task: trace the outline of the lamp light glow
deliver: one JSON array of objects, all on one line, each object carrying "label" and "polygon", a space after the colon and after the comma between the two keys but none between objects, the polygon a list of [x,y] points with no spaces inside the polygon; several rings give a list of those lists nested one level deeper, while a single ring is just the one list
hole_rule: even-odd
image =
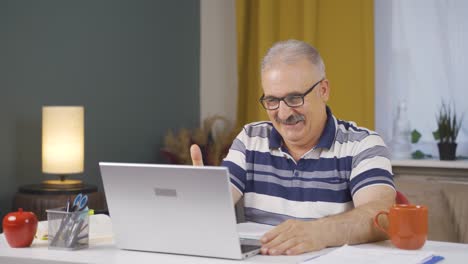
[{"label": "lamp light glow", "polygon": [[[43,173],[64,175],[65,174],[71,174],[82,173],[84,170],[84,106],[43,106],[42,111],[42,169]],[[61,176],[61,180],[64,181],[64,176]]]}]

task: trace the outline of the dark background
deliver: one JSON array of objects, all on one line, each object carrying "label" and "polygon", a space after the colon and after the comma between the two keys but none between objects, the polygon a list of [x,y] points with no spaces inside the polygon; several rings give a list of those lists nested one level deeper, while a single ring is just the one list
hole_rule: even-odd
[{"label": "dark background", "polygon": [[0,0],[0,217],[12,210],[12,198],[20,185],[37,183],[54,177],[44,175],[41,171],[41,109],[43,105],[85,105],[85,172],[75,177],[96,185],[102,190],[102,184],[98,166],[98,161],[151,162],[165,162],[158,153],[167,129],[198,126],[199,120],[199,1],[145,0],[100,0],[72,1],[50,0]]}]

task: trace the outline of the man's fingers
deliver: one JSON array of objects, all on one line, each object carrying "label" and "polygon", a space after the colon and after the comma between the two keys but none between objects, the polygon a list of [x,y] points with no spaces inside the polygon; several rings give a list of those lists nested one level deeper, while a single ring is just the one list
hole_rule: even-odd
[{"label": "man's fingers", "polygon": [[270,252],[270,248],[271,249],[275,248],[291,238],[291,235],[285,232],[280,234],[279,234],[267,243],[262,243],[262,247],[261,250]]},{"label": "man's fingers", "polygon": [[286,250],[285,253],[287,255],[298,255],[307,252],[307,249],[305,244],[304,243],[300,243]]},{"label": "man's fingers", "polygon": [[[261,253],[264,254],[271,254],[275,255],[278,254],[282,254],[282,252],[278,253],[278,251],[276,250],[276,246],[277,247],[283,243],[291,238],[291,234],[290,234],[286,231],[284,225],[282,225],[287,223],[284,223],[271,230],[261,238],[262,247],[261,249]],[[271,249],[275,249],[273,252]]]},{"label": "man's fingers", "polygon": [[299,243],[300,240],[298,238],[294,238],[294,237],[287,240],[276,246],[269,249],[268,252],[269,255],[281,255],[286,253],[291,248],[296,247]]},{"label": "man's fingers", "polygon": [[205,165],[203,163],[202,154],[200,149],[198,145],[194,144],[190,147],[190,153],[193,165],[196,166],[201,166]]},{"label": "man's fingers", "polygon": [[270,241],[274,239],[279,235],[290,228],[291,222],[292,221],[286,221],[282,223],[274,228],[263,235],[260,240],[262,243],[263,244],[269,243]]}]

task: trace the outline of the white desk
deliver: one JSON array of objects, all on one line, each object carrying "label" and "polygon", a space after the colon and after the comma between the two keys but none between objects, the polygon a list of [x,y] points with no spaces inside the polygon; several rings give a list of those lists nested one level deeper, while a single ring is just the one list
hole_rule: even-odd
[{"label": "white desk", "polygon": [[[317,254],[321,254],[332,249],[327,249],[314,253],[310,253],[298,256],[266,256],[258,255],[243,261],[227,260],[219,259],[155,253],[130,251],[117,249],[111,241],[103,241],[90,244],[90,248],[76,251],[68,251],[48,250],[46,241],[35,241],[31,248],[10,248],[7,243],[2,233],[0,236],[0,264],[7,264],[13,263],[18,264],[73,263],[129,263],[133,264],[148,263],[235,263],[300,263],[301,261]],[[468,244],[448,243],[444,242],[428,241],[425,245],[422,250],[428,251],[432,251],[434,254],[444,256],[445,260],[441,264],[452,263],[467,263],[468,255]],[[393,248],[389,241],[385,241],[377,243],[358,245],[358,247],[365,248]]]}]

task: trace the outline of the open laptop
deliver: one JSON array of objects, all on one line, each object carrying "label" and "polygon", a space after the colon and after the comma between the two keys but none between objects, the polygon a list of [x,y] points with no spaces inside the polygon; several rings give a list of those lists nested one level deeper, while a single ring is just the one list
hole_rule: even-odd
[{"label": "open laptop", "polygon": [[258,253],[260,248],[258,241],[245,241],[241,244],[236,227],[235,211],[232,200],[228,170],[224,167],[202,167],[174,165],[139,164],[99,162],[109,212],[112,220],[114,234],[117,246],[122,249],[168,253],[192,255],[232,259],[241,259],[252,256]]}]

